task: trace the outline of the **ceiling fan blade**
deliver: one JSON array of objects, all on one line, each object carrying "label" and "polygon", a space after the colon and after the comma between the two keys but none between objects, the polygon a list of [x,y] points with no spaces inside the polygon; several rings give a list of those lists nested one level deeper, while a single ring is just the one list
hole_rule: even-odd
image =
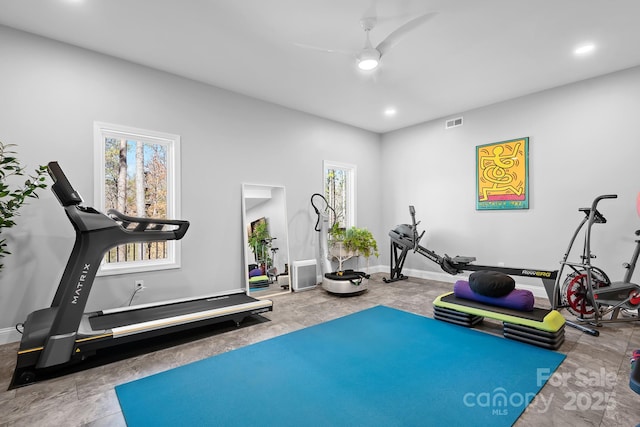
[{"label": "ceiling fan blade", "polygon": [[296,46],[305,49],[319,51],[327,53],[336,53],[348,55],[352,56],[356,56],[358,52],[353,50],[333,49],[327,48],[310,45],[299,43],[292,43]]},{"label": "ceiling fan blade", "polygon": [[376,48],[382,56],[398,43],[402,37],[419,26],[423,24],[435,16],[438,12],[429,12],[412,19],[395,30],[390,34],[381,42],[380,42]]}]

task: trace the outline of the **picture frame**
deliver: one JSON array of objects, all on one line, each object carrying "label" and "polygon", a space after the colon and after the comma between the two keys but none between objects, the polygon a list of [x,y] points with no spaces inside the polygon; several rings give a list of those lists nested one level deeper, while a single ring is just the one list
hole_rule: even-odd
[{"label": "picture frame", "polygon": [[496,210],[529,209],[529,167],[528,163],[529,137],[524,137],[505,141],[497,142],[476,146],[476,210]]}]

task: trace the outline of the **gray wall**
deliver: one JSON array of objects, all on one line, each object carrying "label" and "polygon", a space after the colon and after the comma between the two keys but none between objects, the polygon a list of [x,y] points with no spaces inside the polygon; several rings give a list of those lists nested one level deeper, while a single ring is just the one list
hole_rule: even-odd
[{"label": "gray wall", "polygon": [[[581,219],[578,208],[588,206],[597,195],[615,192],[620,198],[602,202],[601,210],[610,222],[595,227],[593,248],[598,257],[595,261],[615,279],[622,279],[621,262],[629,260],[634,244],[633,232],[640,227],[640,221],[636,213],[636,197],[640,188],[640,125],[638,119],[640,108],[640,68],[635,68],[463,113],[464,126],[446,130],[442,119],[383,135],[383,158],[388,159],[383,170],[383,224],[409,223],[408,205],[413,204],[426,232],[422,245],[442,254],[475,256],[480,264],[557,269],[573,231]],[[475,211],[475,146],[480,145],[529,136],[530,209],[515,211]],[[428,277],[452,280],[433,263],[420,256],[410,256],[406,266],[412,273]]]},{"label": "gray wall", "polygon": [[[147,289],[135,297],[138,303],[234,290],[244,288],[242,247],[244,242],[241,221],[241,182],[285,185],[287,194],[291,260],[314,258],[317,243],[309,197],[322,189],[322,160],[330,160],[358,164],[358,224],[380,233],[380,139],[379,135],[284,108],[168,74],[0,26],[0,94],[0,141],[17,144],[21,161],[31,169],[52,160],[59,161],[71,182],[83,196],[86,205],[93,205],[93,121],[100,121],[177,134],[182,137],[182,217],[191,221],[191,228],[182,242],[182,268],[178,270],[97,278],[91,293],[88,310],[119,306],[129,301],[135,278],[144,279]],[[49,306],[73,243],[74,231],[52,193],[48,190],[23,210],[17,227],[3,233],[13,254],[5,258],[5,268],[0,277],[0,342],[18,337],[8,333],[32,311]]]}]

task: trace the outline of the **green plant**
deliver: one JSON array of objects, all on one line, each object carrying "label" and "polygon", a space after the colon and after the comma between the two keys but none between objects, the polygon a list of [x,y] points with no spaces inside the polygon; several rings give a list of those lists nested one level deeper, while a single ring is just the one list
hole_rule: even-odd
[{"label": "green plant", "polygon": [[266,221],[257,221],[249,234],[248,239],[248,243],[251,248],[258,263],[265,263],[265,265],[270,265],[271,259],[269,255],[270,243],[272,239],[269,233]]},{"label": "green plant", "polygon": [[364,228],[352,227],[346,230],[343,242],[345,247],[347,250],[356,251],[361,255],[367,258],[374,254],[377,258],[379,254],[378,251],[377,243],[371,232]]},{"label": "green plant", "polygon": [[333,223],[333,224],[329,230],[329,235],[331,240],[336,241],[343,241],[345,237],[346,233],[345,229],[340,227],[337,221]]},{"label": "green plant", "polygon": [[373,255],[378,256],[379,254],[376,240],[370,231],[365,228],[352,227],[346,230],[338,226],[335,222],[329,231],[329,234],[333,242],[341,242],[345,250],[358,253],[367,258]]},{"label": "green plant", "polygon": [[[16,225],[14,218],[19,215],[19,209],[24,205],[28,198],[38,198],[36,191],[38,189],[43,189],[47,187],[46,180],[47,166],[41,166],[35,170],[35,175],[28,175],[28,178],[21,187],[11,189],[7,181],[13,176],[22,176],[26,174],[24,168],[20,163],[11,147],[15,147],[15,144],[5,144],[0,141],[0,234],[4,228],[10,228]],[[0,239],[0,259],[11,253],[6,248],[7,246],[6,239]],[[0,263],[0,272],[4,265]]]}]

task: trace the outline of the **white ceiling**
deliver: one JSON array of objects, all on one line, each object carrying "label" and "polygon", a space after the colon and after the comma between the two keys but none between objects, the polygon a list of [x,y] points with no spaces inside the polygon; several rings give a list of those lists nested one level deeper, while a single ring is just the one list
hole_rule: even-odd
[{"label": "white ceiling", "polygon": [[[474,108],[634,66],[640,65],[640,1],[632,0],[181,0],[0,0],[0,24],[111,55],[301,111],[381,133],[438,118],[448,118]],[[374,9],[379,22],[370,35],[374,46],[407,20],[424,12],[438,12],[435,17],[403,38],[382,60],[381,66],[372,75],[356,71],[354,57],[301,46],[358,51],[365,43],[359,20]],[[597,46],[592,56],[576,58],[572,49],[589,41]],[[396,117],[385,117],[382,112],[391,105],[397,109]]]}]

